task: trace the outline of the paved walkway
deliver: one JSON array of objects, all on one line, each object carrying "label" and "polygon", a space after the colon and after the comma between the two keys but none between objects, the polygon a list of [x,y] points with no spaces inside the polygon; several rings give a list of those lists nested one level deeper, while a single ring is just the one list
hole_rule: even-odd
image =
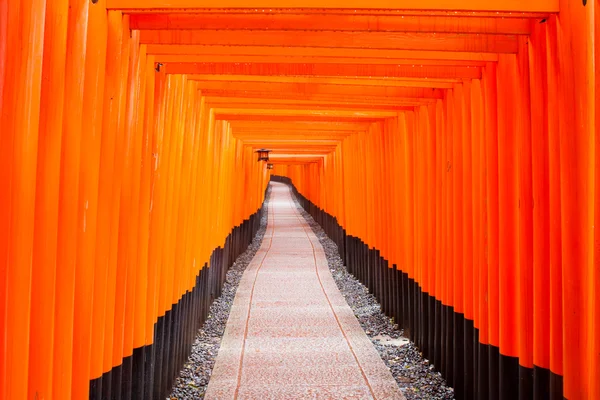
[{"label": "paved walkway", "polygon": [[246,270],[238,289],[205,398],[214,399],[404,399],[394,380],[339,291],[330,273],[322,246],[304,219],[297,211],[288,186],[273,182],[267,230],[261,247]]}]

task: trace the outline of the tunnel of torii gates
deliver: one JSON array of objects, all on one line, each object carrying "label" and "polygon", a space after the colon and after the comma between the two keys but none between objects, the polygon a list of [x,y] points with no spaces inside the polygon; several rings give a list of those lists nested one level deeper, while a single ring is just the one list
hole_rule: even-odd
[{"label": "tunnel of torii gates", "polygon": [[[0,8],[0,399],[164,399],[189,353],[195,332],[206,318],[208,307],[220,292],[226,270],[249,243],[258,228],[261,206],[270,177],[292,183],[300,200],[337,243],[348,268],[375,293],[384,308],[455,389],[457,398],[500,399],[600,399],[600,230],[599,106],[600,8],[599,0],[330,0],[2,0]],[[258,148],[268,148],[273,169],[256,159]]]}]

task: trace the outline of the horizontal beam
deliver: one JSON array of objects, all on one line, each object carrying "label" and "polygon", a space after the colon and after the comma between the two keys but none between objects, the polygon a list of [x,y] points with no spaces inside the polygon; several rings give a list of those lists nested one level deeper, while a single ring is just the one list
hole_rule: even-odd
[{"label": "horizontal beam", "polygon": [[234,133],[234,137],[235,137],[247,144],[260,145],[265,147],[260,144],[267,143],[271,145],[280,145],[304,143],[308,146],[336,146],[341,143],[346,138],[351,135],[329,137],[325,134],[303,135],[299,134],[295,135],[287,135],[286,138],[289,142],[285,143],[277,141],[273,142],[273,135],[266,135],[258,133],[251,135]]},{"label": "horizontal beam", "polygon": [[313,157],[317,155],[326,155],[336,150],[337,146],[332,146],[320,148],[305,149],[303,144],[299,142],[296,146],[290,147],[285,147],[279,148],[276,146],[274,146],[267,142],[265,142],[257,145],[258,148],[267,147],[271,150],[270,157],[277,155],[278,156],[292,155],[300,157],[305,156]]},{"label": "horizontal beam", "polygon": [[262,97],[241,98],[222,96],[205,96],[207,103],[248,104],[248,103],[255,104],[284,105],[305,106],[322,106],[339,107],[343,106],[356,107],[364,107],[368,106],[381,107],[406,107],[412,109],[415,107],[404,105],[400,102],[396,103],[392,102],[383,102],[380,104],[375,104],[359,100],[355,101],[347,101],[342,98],[325,100],[313,100],[297,99],[292,96],[288,98],[280,98],[274,99],[266,97]]},{"label": "horizontal beam", "polygon": [[410,106],[366,105],[342,105],[320,104],[307,105],[289,104],[252,103],[236,103],[234,104],[226,102],[207,102],[208,106],[214,108],[229,108],[231,107],[249,109],[258,109],[262,108],[277,109],[320,110],[335,110],[346,111],[350,110],[361,111],[372,111],[376,110],[381,111],[393,111],[397,112],[406,111],[414,111],[414,106]]},{"label": "horizontal beam", "polygon": [[356,15],[325,13],[321,14],[302,13],[294,14],[270,13],[251,14],[215,13],[185,13],[163,14],[152,13],[148,14],[135,14],[130,17],[130,29],[151,30],[238,30],[242,29],[259,30],[290,30],[294,31],[311,30],[345,31],[416,32],[507,34],[529,34],[531,30],[529,18],[504,18],[469,16],[457,16],[375,15]]},{"label": "horizontal beam", "polygon": [[399,113],[388,111],[344,111],[338,110],[334,111],[326,110],[298,110],[288,109],[284,110],[262,109],[223,108],[213,108],[212,110],[216,116],[226,115],[231,116],[265,116],[274,117],[279,116],[310,117],[327,117],[343,119],[382,119],[386,118],[397,117]]},{"label": "horizontal beam", "polygon": [[322,158],[322,157],[327,154],[299,154],[290,153],[286,154],[273,154],[268,157],[278,160],[287,159],[293,159],[297,160],[304,159],[317,159]]},{"label": "horizontal beam", "polygon": [[145,14],[181,14],[185,13],[222,14],[243,14],[247,15],[260,14],[271,14],[275,15],[279,14],[340,15],[340,14],[357,16],[362,15],[403,16],[410,16],[429,17],[433,16],[448,17],[482,17],[505,18],[522,18],[539,19],[548,18],[554,12],[526,12],[492,11],[433,10],[399,9],[366,9],[344,8],[330,8],[332,9],[316,8],[198,8],[192,9],[186,8],[182,9],[178,8],[137,8],[135,9],[119,9],[124,13],[128,15]]},{"label": "horizontal beam", "polygon": [[201,45],[252,46],[311,47],[338,48],[377,48],[382,49],[474,52],[495,53],[516,53],[518,49],[517,35],[480,34],[416,33],[392,32],[343,32],[303,31],[299,32],[275,30],[271,31],[243,30],[204,30],[200,31],[178,30],[143,30],[140,34],[140,41],[144,44],[178,44]]},{"label": "horizontal beam", "polygon": [[[363,58],[343,57],[325,57],[283,56],[261,55],[254,56],[236,55],[192,55],[170,54],[163,54],[161,55],[155,55],[155,61],[163,64],[168,63],[203,63],[207,62],[212,63],[256,63],[301,64],[305,63],[312,64],[356,64],[377,65],[381,64],[398,65],[425,65],[448,66],[469,66],[482,67],[486,65],[486,61],[456,60],[416,59]],[[494,56],[496,54],[489,53],[485,53]]]},{"label": "horizontal beam", "polygon": [[317,163],[317,161],[311,162],[312,161],[288,160],[270,160],[270,163],[276,165],[285,165],[289,166],[296,165],[301,165],[303,166],[315,164]]},{"label": "horizontal beam", "polygon": [[393,64],[395,59],[413,60],[416,65],[421,60],[468,61],[493,62],[498,60],[498,55],[491,53],[467,51],[459,52],[453,52],[442,50],[435,51],[415,50],[373,49],[363,49],[359,52],[351,48],[298,47],[283,47],[261,46],[254,45],[248,46],[202,45],[170,44],[149,44],[146,53],[156,55],[198,55],[207,57],[201,62],[210,62],[209,56],[258,56],[281,57],[317,57],[321,59],[356,58],[357,60],[369,58],[387,59]]},{"label": "horizontal beam", "polygon": [[[410,0],[356,0],[351,3],[351,9],[362,9],[425,10],[475,11],[534,12],[559,12],[559,0],[489,0],[485,1],[473,0],[421,0],[417,2]],[[318,0],[256,0],[252,1],[242,0],[204,0],[200,3],[196,0],[107,0],[106,5],[107,9],[136,10],[159,9],[200,9],[213,8],[217,9],[232,8],[245,8],[249,9],[264,8],[301,8],[324,9],[340,9],[347,8],[350,4],[345,0],[332,0],[325,2]]]},{"label": "horizontal beam", "polygon": [[273,129],[265,130],[251,129],[245,130],[237,129],[233,129],[233,135],[240,138],[257,138],[255,137],[269,138],[273,139],[273,137],[279,140],[285,140],[289,139],[298,140],[342,140],[355,132],[351,131],[327,131],[293,130],[271,130]]},{"label": "horizontal beam", "polygon": [[[381,96],[368,96],[363,93],[354,95],[346,93],[342,94],[326,94],[293,92],[280,92],[271,90],[253,91],[241,90],[207,89],[202,89],[202,94],[208,97],[225,97],[241,99],[246,98],[287,99],[297,99],[311,101],[333,102],[339,104],[371,104],[388,105],[411,106],[425,105],[433,103],[437,100],[432,98]],[[273,88],[264,88],[268,90]]]},{"label": "horizontal beam", "polygon": [[[278,129],[261,129],[257,128],[249,129],[239,129],[233,128],[233,134],[240,137],[255,137],[260,134],[264,137],[290,138],[303,139],[314,139],[341,140],[355,133],[363,132],[367,129],[359,130],[349,130],[345,131],[333,130],[326,130]],[[243,122],[241,121],[233,121],[229,124],[236,122]]]},{"label": "horizontal beam", "polygon": [[245,144],[259,144],[263,142],[268,142],[271,146],[275,146],[279,149],[292,145],[297,145],[301,144],[304,145],[303,150],[313,148],[334,147],[341,143],[341,139],[325,139],[312,137],[307,139],[290,136],[286,138],[261,137],[260,135],[239,135],[234,133],[234,136],[243,140]]},{"label": "horizontal beam", "polygon": [[307,140],[340,141],[352,134],[352,131],[327,131],[283,130],[264,130],[264,131],[256,129],[246,130],[236,129],[232,128],[234,136],[242,138],[253,138],[260,136],[274,140]]},{"label": "horizontal beam", "polygon": [[408,78],[391,78],[379,79],[368,77],[349,78],[345,77],[340,78],[320,76],[295,76],[291,75],[283,76],[269,76],[237,75],[214,75],[207,74],[203,75],[188,75],[188,80],[214,81],[257,82],[284,83],[330,84],[331,85],[354,86],[376,86],[399,87],[452,89],[455,82],[460,84],[461,80],[452,78],[436,78],[430,79]]},{"label": "horizontal beam", "polygon": [[328,122],[337,122],[341,121],[354,122],[368,122],[372,123],[376,122],[380,122],[382,118],[350,117],[328,116],[316,115],[263,115],[259,114],[253,115],[239,113],[227,114],[225,111],[215,116],[216,120],[237,121],[251,121],[272,123],[273,122],[307,122],[311,121]]},{"label": "horizontal beam", "polygon": [[197,75],[201,74],[212,75],[235,75],[308,76],[351,77],[402,78],[451,79],[479,79],[481,75],[481,67],[437,66],[405,65],[370,65],[348,64],[246,64],[230,63],[226,64],[208,63],[176,63],[164,65],[166,74],[180,74]]},{"label": "horizontal beam", "polygon": [[441,89],[419,88],[390,87],[378,86],[362,86],[358,85],[352,86],[331,85],[323,84],[285,83],[253,82],[225,82],[197,81],[199,89],[204,93],[204,90],[225,90],[248,91],[266,91],[279,92],[285,94],[297,92],[304,94],[320,94],[325,95],[330,94],[342,96],[346,95],[403,98],[418,98],[439,99],[443,98],[443,92]]},{"label": "horizontal beam", "polygon": [[327,122],[313,121],[278,122],[248,121],[231,121],[230,124],[233,130],[254,129],[266,130],[273,129],[278,129],[282,131],[287,130],[301,130],[306,132],[313,131],[362,132],[367,130],[370,124],[365,122],[357,122],[339,121],[331,123]]}]

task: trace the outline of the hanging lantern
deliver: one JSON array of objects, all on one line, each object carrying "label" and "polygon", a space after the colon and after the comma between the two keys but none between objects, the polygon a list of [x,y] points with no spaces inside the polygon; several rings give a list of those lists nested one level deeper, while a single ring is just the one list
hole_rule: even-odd
[{"label": "hanging lantern", "polygon": [[264,149],[260,149],[256,151],[258,154],[258,161],[269,161],[269,154],[270,150]]},{"label": "hanging lantern", "polygon": [[270,164],[267,164],[267,169],[272,170],[274,166],[272,163],[268,163]]}]

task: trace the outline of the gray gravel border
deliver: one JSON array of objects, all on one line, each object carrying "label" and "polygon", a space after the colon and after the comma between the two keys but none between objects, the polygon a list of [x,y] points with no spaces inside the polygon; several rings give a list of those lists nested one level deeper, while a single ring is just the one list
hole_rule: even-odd
[{"label": "gray gravel border", "polygon": [[[292,193],[293,199],[299,212],[306,220],[324,248],[330,270],[338,287],[376,349],[396,380],[400,389],[408,400],[426,399],[443,400],[454,399],[454,391],[428,361],[422,355],[412,342],[403,336],[403,331],[381,312],[381,307],[373,295],[369,293],[367,288],[348,272],[340,257],[337,246],[307,212],[300,205]],[[251,245],[235,262],[228,272],[222,294],[211,306],[208,318],[198,333],[189,358],[174,384],[169,399],[174,400],[203,399],[207,388],[237,289],[244,271],[260,247],[266,230],[268,214],[267,210],[270,193],[270,187],[263,208],[264,212],[260,228]]]},{"label": "gray gravel border", "polygon": [[227,322],[239,283],[246,268],[250,263],[259,249],[266,231],[268,215],[268,203],[270,198],[271,188],[267,192],[263,208],[263,216],[260,222],[260,227],[251,244],[246,251],[239,256],[227,273],[221,296],[211,305],[207,319],[197,334],[191,354],[173,385],[171,395],[166,399],[174,400],[203,399],[213,370]]},{"label": "gray gravel border", "polygon": [[382,313],[380,305],[376,299],[361,282],[349,273],[340,256],[337,245],[326,234],[322,228],[300,204],[292,192],[292,196],[298,210],[308,223],[319,240],[324,249],[330,270],[339,289],[383,360],[390,370],[402,392],[408,400],[426,399],[443,400],[454,399],[454,389],[448,386],[441,374],[435,370],[433,365],[427,360],[413,343],[403,336],[403,331],[389,318]]}]

